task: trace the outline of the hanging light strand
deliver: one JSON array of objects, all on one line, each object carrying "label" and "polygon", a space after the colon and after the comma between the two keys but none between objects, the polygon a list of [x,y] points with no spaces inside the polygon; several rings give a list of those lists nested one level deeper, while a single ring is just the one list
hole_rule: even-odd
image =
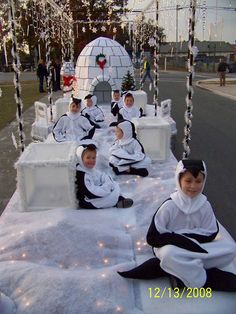
[{"label": "hanging light strand", "polygon": [[144,21],[144,15],[142,12],[141,16],[140,31],[140,88],[142,91],[143,87],[143,79],[144,71],[143,67],[144,61],[144,27],[143,29]]},{"label": "hanging light strand", "polygon": [[45,40],[46,56],[46,60],[47,74],[46,78],[47,88],[48,98],[50,110],[50,118],[52,122],[53,120],[53,116],[52,107],[53,101],[52,94],[53,96],[52,87],[52,80],[51,61],[50,57],[51,49],[50,30],[50,22],[49,18],[50,14],[50,8],[46,3],[44,8],[45,16]]},{"label": "hanging light strand", "polygon": [[132,27],[132,62],[134,66],[136,63],[136,52],[137,36],[137,32],[135,24],[133,22]]},{"label": "hanging light strand", "polygon": [[13,65],[14,75],[14,80],[13,80],[15,88],[15,99],[17,107],[17,111],[16,115],[18,123],[19,141],[19,146],[21,150],[21,152],[23,152],[25,147],[24,140],[25,142],[25,134],[23,130],[23,118],[22,114],[23,110],[23,103],[21,97],[20,73],[20,61],[19,57],[17,41],[16,32],[15,8],[14,2],[13,0],[9,0],[9,17],[11,26],[12,48]]},{"label": "hanging light strand", "polygon": [[188,159],[190,152],[189,142],[191,138],[190,130],[192,126],[192,122],[191,120],[193,116],[192,115],[193,108],[192,99],[194,91],[193,90],[193,86],[194,64],[194,55],[193,50],[194,44],[195,16],[197,0],[191,0],[190,7],[189,29],[188,55],[188,68],[187,85],[186,83],[187,89],[186,104],[187,108],[185,112],[185,122],[186,124],[184,128],[184,135],[183,146],[184,150],[183,155],[183,159]]},{"label": "hanging light strand", "polygon": [[159,42],[158,27],[159,19],[158,10],[159,4],[158,0],[156,0],[156,22],[154,36],[154,88],[153,103],[155,107],[155,116],[157,116],[158,99],[159,91],[158,86],[159,74],[158,70],[159,54]]}]

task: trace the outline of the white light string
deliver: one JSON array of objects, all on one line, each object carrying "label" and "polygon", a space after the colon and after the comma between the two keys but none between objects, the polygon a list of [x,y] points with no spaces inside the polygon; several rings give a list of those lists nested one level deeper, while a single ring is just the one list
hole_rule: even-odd
[{"label": "white light string", "polygon": [[143,81],[142,83],[144,72],[143,66],[144,62],[144,31],[143,27],[144,21],[144,15],[142,12],[141,16],[140,33],[140,88],[142,91],[143,87]]},{"label": "white light string", "polygon": [[159,42],[158,27],[159,19],[158,8],[159,4],[158,0],[156,0],[156,22],[154,36],[154,88],[153,103],[155,107],[155,116],[157,116],[158,99],[159,91],[158,86],[159,74],[158,70],[159,52]]},{"label": "white light string", "polygon": [[53,121],[53,114],[52,110],[53,100],[52,81],[51,61],[50,55],[51,51],[51,47],[50,30],[50,18],[49,20],[50,12],[50,7],[46,3],[44,7],[45,19],[45,40],[46,56],[46,60],[47,74],[46,78],[47,88],[48,98],[50,110],[50,120]]},{"label": "white light string", "polygon": [[19,146],[22,152],[24,151],[25,145],[24,140],[25,142],[25,134],[23,128],[24,124],[23,123],[23,118],[22,114],[23,110],[23,103],[21,97],[20,73],[20,61],[19,57],[17,40],[16,33],[15,7],[14,0],[9,0],[9,18],[11,26],[12,51],[13,62],[12,62],[14,73],[14,78],[13,80],[15,88],[15,99],[17,107],[17,111],[16,115],[18,123],[19,141]]}]

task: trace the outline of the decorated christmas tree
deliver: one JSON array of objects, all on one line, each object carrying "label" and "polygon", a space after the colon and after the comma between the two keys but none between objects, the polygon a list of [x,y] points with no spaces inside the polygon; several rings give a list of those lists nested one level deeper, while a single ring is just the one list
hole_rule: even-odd
[{"label": "decorated christmas tree", "polygon": [[132,75],[129,70],[126,75],[123,78],[121,87],[122,91],[135,90],[135,83],[133,75]]}]

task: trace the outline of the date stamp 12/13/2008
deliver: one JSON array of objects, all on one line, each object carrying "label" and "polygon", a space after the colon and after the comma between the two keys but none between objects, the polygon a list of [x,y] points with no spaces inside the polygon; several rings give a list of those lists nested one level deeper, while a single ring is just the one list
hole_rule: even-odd
[{"label": "date stamp 12/13/2008", "polygon": [[206,288],[200,287],[202,288],[195,288],[185,287],[181,289],[177,287],[173,289],[169,287],[160,288],[158,287],[149,287],[148,290],[150,299],[161,299],[165,297],[175,299],[184,299],[182,298],[188,299],[192,299],[201,298],[201,299],[205,298],[210,299],[212,296],[212,290],[210,287]]}]

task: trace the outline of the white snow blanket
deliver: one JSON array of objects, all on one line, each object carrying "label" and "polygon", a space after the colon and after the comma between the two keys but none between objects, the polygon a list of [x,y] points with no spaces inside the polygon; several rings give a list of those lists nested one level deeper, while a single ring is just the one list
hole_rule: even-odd
[{"label": "white snow blanket", "polygon": [[[128,209],[122,209],[112,208],[100,210],[82,210],[58,208],[53,210],[32,212],[19,212],[19,197],[16,191],[0,219],[0,291],[9,297],[15,304],[17,314],[111,314],[115,313],[134,314],[206,313],[223,313],[231,314],[235,313],[235,295],[231,293],[213,293],[212,298],[176,299],[170,298],[166,295],[161,299],[150,298],[150,289],[170,287],[168,279],[161,279],[149,281],[129,280],[120,277],[115,271],[120,270],[127,270],[153,256],[151,249],[146,243],[145,239],[148,227],[155,211],[162,202],[168,197],[175,187],[174,176],[175,168],[177,163],[172,154],[168,161],[152,163],[149,170],[150,176],[143,178],[129,175],[113,176],[116,181],[120,184],[122,195],[134,199],[134,205]],[[112,174],[111,170],[108,165],[108,150],[114,139],[114,129],[109,128],[102,130],[96,130],[96,139],[100,146],[97,165],[100,170]]]}]

